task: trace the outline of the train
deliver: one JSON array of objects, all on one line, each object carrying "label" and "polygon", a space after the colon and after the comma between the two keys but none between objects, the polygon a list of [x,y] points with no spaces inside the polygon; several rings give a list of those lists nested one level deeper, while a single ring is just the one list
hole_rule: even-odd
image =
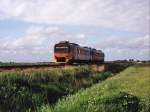
[{"label": "train", "polygon": [[72,43],[68,41],[60,41],[60,42],[54,45],[54,57],[56,61],[56,63],[64,64],[67,63],[65,64],[81,63],[103,63],[104,61],[104,57],[105,57],[104,53],[100,50],[97,50],[93,48],[87,47],[83,47],[75,43]]}]

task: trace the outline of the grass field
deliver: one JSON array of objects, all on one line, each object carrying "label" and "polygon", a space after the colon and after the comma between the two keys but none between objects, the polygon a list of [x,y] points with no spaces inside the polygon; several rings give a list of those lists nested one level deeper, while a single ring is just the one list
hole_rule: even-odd
[{"label": "grass field", "polygon": [[90,88],[85,89],[87,90],[82,90],[77,93],[73,95],[69,95],[69,96],[60,100],[53,106],[49,106],[45,105],[40,108],[39,112],[150,112],[150,67],[149,65],[147,66],[138,66],[130,67],[124,71],[117,75],[106,80],[101,83],[95,85]]},{"label": "grass field", "polygon": [[87,88],[100,81],[104,80],[108,77],[112,76],[112,73],[108,72],[102,73],[95,72],[90,66],[78,66],[80,67],[76,67],[64,69],[60,69],[60,68],[48,71],[39,71],[15,72],[5,72],[0,73],[0,112],[9,112],[7,111],[14,112],[24,112],[29,110],[32,111],[37,111],[37,110],[41,105],[48,104],[53,105],[61,98],[69,94],[73,94],[77,92],[78,90]]}]

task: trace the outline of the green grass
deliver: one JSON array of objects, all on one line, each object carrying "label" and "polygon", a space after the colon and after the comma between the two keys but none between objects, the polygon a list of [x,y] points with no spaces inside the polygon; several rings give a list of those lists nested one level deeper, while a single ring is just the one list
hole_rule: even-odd
[{"label": "green grass", "polygon": [[69,95],[69,96],[58,101],[55,106],[42,106],[39,111],[40,112],[149,112],[150,110],[150,67],[148,66],[133,66],[135,67],[130,67],[116,76],[112,77],[101,83],[95,85],[85,90],[82,90],[77,93],[73,95]]},{"label": "green grass", "polygon": [[78,90],[83,89],[89,87],[98,82],[104,80],[108,77],[112,76],[112,74],[108,72],[104,73],[98,73],[92,70],[91,67],[87,66],[80,66],[78,67],[71,68],[65,69],[57,69],[49,71],[28,72],[16,72],[4,73],[0,73],[0,111],[6,112],[10,111],[19,112],[24,112],[28,110],[35,111],[36,111],[38,107],[45,104],[49,104],[53,105],[61,98],[69,94],[73,94],[77,92]]}]

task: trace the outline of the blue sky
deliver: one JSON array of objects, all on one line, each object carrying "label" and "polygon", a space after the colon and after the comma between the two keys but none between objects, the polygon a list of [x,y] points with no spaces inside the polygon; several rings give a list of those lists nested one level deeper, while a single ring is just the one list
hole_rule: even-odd
[{"label": "blue sky", "polygon": [[80,44],[80,45],[93,47],[97,49],[101,49],[106,54],[106,60],[133,59],[140,59],[145,60],[149,59],[149,42],[150,30],[148,25],[150,20],[148,0],[128,0],[124,1],[114,0],[74,0],[34,0],[0,0],[0,61],[7,62],[11,61],[20,62],[30,62],[49,61],[53,61],[53,48],[54,44],[62,40],[68,40]]}]

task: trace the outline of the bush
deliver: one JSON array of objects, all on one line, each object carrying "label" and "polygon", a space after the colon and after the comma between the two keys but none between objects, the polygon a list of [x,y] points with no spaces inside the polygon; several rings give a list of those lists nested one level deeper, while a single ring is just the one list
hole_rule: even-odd
[{"label": "bush", "polygon": [[13,85],[9,85],[1,86],[0,89],[0,104],[3,109],[3,110],[8,111],[17,112],[26,111],[27,108],[36,109],[36,107],[41,105],[44,99],[43,98],[43,94],[32,94],[29,89],[25,88],[26,87],[22,87],[18,88],[14,83]]},{"label": "bush", "polygon": [[94,82],[96,83],[100,81],[102,81],[108,78],[109,77],[110,77],[114,75],[110,72],[105,72],[100,74],[98,73],[97,73],[91,76],[90,78],[93,78]]},{"label": "bush", "polygon": [[98,107],[97,110],[97,112],[105,112],[103,111],[110,112],[115,112],[116,110],[120,112],[138,112],[139,108],[139,99],[137,97],[124,92],[120,92],[118,93],[112,97],[105,97],[101,99],[96,101],[96,107]]}]

